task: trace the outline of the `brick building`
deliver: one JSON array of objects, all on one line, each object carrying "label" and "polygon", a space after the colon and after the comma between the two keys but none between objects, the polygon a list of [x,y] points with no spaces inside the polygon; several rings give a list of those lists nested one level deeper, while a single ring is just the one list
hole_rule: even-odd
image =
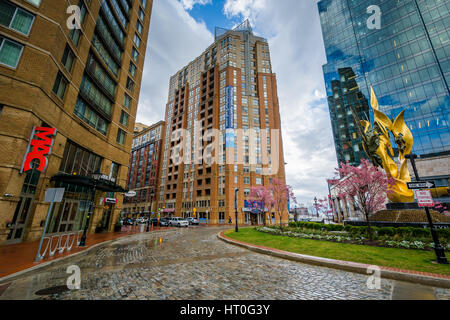
[{"label": "brick building", "polygon": [[151,126],[148,126],[134,135],[129,166],[129,170],[127,178],[127,190],[136,192],[136,196],[132,197],[125,197],[124,201],[123,212],[125,216],[143,215],[150,216],[152,212],[156,212],[156,193],[159,177],[162,149],[162,144],[164,140],[165,124],[163,120]]},{"label": "brick building", "polygon": [[[157,196],[158,206],[166,216],[172,215],[185,217],[194,216],[199,218],[201,223],[222,224],[235,219],[235,189],[238,188],[237,198],[239,223],[262,224],[265,215],[259,210],[252,210],[247,198],[251,188],[255,186],[269,185],[274,177],[285,181],[284,162],[276,79],[271,67],[269,47],[266,40],[253,34],[250,24],[246,22],[232,30],[216,28],[215,41],[198,57],[170,78],[168,102],[166,108],[166,129],[159,187]],[[287,209],[282,220],[288,223],[288,214]]]},{"label": "brick building", "polygon": [[111,231],[122,206],[122,193],[125,187],[146,48],[153,0],[77,0],[65,1],[43,0],[0,0],[0,229],[0,245],[35,240],[41,236],[49,205],[44,200],[45,190],[54,187],[65,187],[64,200],[54,206],[47,232],[53,234],[76,232],[89,225],[89,232],[102,230]]}]

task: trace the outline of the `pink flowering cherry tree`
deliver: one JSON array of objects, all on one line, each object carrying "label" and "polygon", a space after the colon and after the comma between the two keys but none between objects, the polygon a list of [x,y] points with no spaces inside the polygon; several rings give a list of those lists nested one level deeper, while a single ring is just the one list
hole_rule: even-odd
[{"label": "pink flowering cherry tree", "polygon": [[385,208],[385,203],[388,191],[388,184],[393,184],[393,179],[386,176],[385,172],[375,167],[367,159],[362,159],[359,167],[352,166],[347,163],[341,163],[341,167],[336,169],[336,173],[342,178],[334,183],[339,197],[353,202],[358,210],[364,214],[367,223],[370,242],[373,238],[370,224],[369,217],[374,213]]},{"label": "pink flowering cherry tree", "polygon": [[323,213],[327,215],[328,216],[329,201],[327,197],[322,198],[324,199],[318,199],[317,202],[318,203],[314,203],[314,207],[316,211],[316,213]]},{"label": "pink flowering cherry tree", "polygon": [[257,209],[261,209],[264,214],[264,225],[266,225],[265,210],[267,209],[268,212],[271,212],[274,205],[274,199],[271,194],[270,190],[269,190],[263,186],[256,186],[258,187],[253,187],[250,189],[250,193],[248,197],[248,200],[253,208]]},{"label": "pink flowering cherry tree", "polygon": [[282,213],[288,211],[288,200],[293,201],[291,202],[297,203],[296,199],[291,186],[287,185],[280,180],[275,178],[273,178],[271,183],[268,188],[270,193],[273,198],[273,209],[279,217],[280,221],[280,229],[282,229]]}]

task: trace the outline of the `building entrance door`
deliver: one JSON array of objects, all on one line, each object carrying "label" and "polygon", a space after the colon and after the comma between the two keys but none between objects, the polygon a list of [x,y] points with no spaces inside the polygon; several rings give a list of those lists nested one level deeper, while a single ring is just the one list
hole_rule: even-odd
[{"label": "building entrance door", "polygon": [[251,224],[252,225],[257,225],[258,223],[257,215],[255,214],[250,214]]},{"label": "building entrance door", "polygon": [[[109,231],[111,222],[113,209],[113,205],[108,205],[107,208],[104,209],[102,218],[101,223],[102,226],[105,231]],[[141,216],[143,216],[142,214]]]},{"label": "building entrance door", "polygon": [[12,227],[7,237],[6,244],[12,244],[21,242],[23,240],[24,232],[29,214],[31,210],[32,205],[34,196],[30,195],[31,196],[22,195],[17,206],[11,223]]},{"label": "building entrance door", "polygon": [[77,200],[66,199],[64,204],[60,205],[57,214],[55,226],[52,231],[54,233],[59,233],[66,232],[74,230],[74,225],[76,221],[79,205],[79,201]]}]

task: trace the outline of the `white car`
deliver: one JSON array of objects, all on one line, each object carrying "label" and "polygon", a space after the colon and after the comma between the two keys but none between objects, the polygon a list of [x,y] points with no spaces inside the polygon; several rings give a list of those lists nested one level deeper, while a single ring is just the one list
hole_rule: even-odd
[{"label": "white car", "polygon": [[189,222],[186,220],[180,217],[174,217],[169,220],[169,224],[172,226],[183,227],[187,227],[189,226]]}]

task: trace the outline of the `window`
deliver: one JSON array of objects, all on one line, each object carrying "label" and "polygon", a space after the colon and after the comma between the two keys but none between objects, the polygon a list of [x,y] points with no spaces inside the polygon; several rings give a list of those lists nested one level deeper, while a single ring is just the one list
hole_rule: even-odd
[{"label": "window", "polygon": [[118,130],[117,137],[116,139],[117,143],[122,144],[124,144],[125,140],[125,136],[126,134],[124,130],[123,132],[123,130],[119,128]]},{"label": "window", "polygon": [[133,47],[132,50],[132,57],[136,63],[137,61],[138,63],[139,54],[136,48]]},{"label": "window", "polygon": [[139,34],[142,34],[143,29],[143,25],[138,21],[137,22],[136,28]]},{"label": "window", "polygon": [[66,47],[62,58],[62,62],[67,71],[71,72],[75,56],[74,55],[74,54],[68,45],[66,43]]},{"label": "window", "polygon": [[250,178],[248,177],[244,177],[244,184],[250,184]]},{"label": "window", "polygon": [[107,122],[79,97],[76,103],[75,109],[74,110],[74,114],[98,131],[106,136],[107,128]]},{"label": "window", "polygon": [[129,125],[128,124],[129,115],[125,112],[122,110],[121,112],[120,123],[125,126]]},{"label": "window", "polygon": [[25,0],[28,2],[38,7],[40,6],[41,2],[41,0]]},{"label": "window", "polygon": [[135,91],[134,90],[134,86],[135,84],[133,80],[132,81],[130,77],[127,78],[126,88],[131,92]]},{"label": "window", "polygon": [[118,65],[113,59],[111,55],[100,40],[99,39],[96,33],[93,37],[92,43],[94,47],[102,59],[108,67],[112,73],[116,76],[118,76],[119,67]]},{"label": "window", "polygon": [[3,64],[13,68],[16,68],[23,50],[23,46],[20,44],[0,36],[0,64]]},{"label": "window", "polygon": [[145,18],[145,14],[143,10],[141,9],[143,8],[139,8],[139,17],[143,22]]},{"label": "window", "polygon": [[118,2],[118,0],[111,0],[111,2],[118,16],[121,23],[126,30],[127,24],[127,18],[125,17],[125,13],[124,13],[122,8],[120,6]]},{"label": "window", "polygon": [[54,84],[53,91],[60,99],[63,99],[64,97],[68,82],[61,72],[58,72],[56,79]]},{"label": "window", "polygon": [[81,33],[80,29],[72,29],[69,34],[69,38],[70,37],[72,41],[75,46],[78,46]]},{"label": "window", "polygon": [[119,173],[120,165],[114,162],[112,162],[111,166],[110,173],[109,177],[115,182],[117,179]]},{"label": "window", "polygon": [[141,41],[141,40],[137,34],[135,34],[134,37],[134,42],[139,49]]},{"label": "window", "polygon": [[250,189],[246,188],[245,190],[244,188],[244,196],[247,196],[245,197],[249,196],[250,192]]},{"label": "window", "polygon": [[34,20],[34,15],[31,14],[24,10],[19,8],[4,0],[0,0],[0,24],[17,31],[28,36]]},{"label": "window", "polygon": [[127,94],[125,92],[124,96],[123,105],[127,108],[129,109],[131,105],[131,97]]},{"label": "window", "polygon": [[94,105],[103,111],[106,115],[110,116],[113,104],[109,98],[89,79],[85,74],[82,79],[82,82],[80,87],[80,91],[84,97],[86,97],[90,103]]},{"label": "window", "polygon": [[136,66],[131,62],[130,62],[129,71],[132,76],[135,77],[137,67],[136,69]]},{"label": "window", "polygon": [[62,160],[60,165],[59,172],[67,173],[72,174],[76,172],[78,175],[85,176],[99,171],[101,166],[102,158],[95,154],[77,145],[70,141],[67,141],[65,147]]},{"label": "window", "polygon": [[97,84],[101,85],[101,87],[107,91],[112,98],[115,95],[116,83],[108,74],[104,69],[103,65],[97,62],[97,60],[91,52],[88,58],[86,65],[86,70],[88,70],[93,77],[97,80]]},{"label": "window", "polygon": [[257,185],[261,185],[262,183],[262,179],[260,178],[256,178],[256,183]]}]

